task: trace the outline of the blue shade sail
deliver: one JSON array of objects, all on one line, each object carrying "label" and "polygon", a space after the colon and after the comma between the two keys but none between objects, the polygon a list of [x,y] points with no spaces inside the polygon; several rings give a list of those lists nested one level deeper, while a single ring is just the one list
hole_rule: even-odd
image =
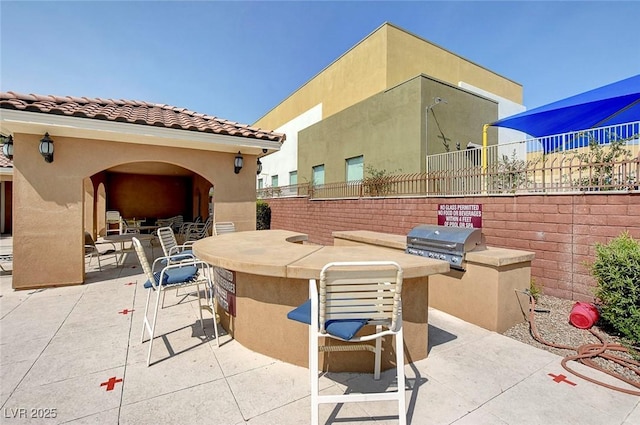
[{"label": "blue shade sail", "polygon": [[[640,74],[632,77],[573,96],[499,120],[491,124],[493,126],[504,127],[518,130],[538,138],[546,136],[578,131],[597,127],[601,127],[640,121]],[[554,150],[553,146],[545,146],[546,151]]]}]

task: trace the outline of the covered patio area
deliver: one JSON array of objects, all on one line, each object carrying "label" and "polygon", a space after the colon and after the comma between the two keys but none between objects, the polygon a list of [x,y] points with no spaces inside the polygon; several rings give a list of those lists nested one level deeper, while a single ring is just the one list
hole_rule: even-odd
[{"label": "covered patio area", "polygon": [[0,133],[13,136],[13,289],[24,289],[82,284],[85,280],[84,259],[84,230],[99,236],[105,229],[105,210],[118,209],[124,218],[135,217],[156,219],[180,211],[187,219],[199,216],[205,219],[212,213],[217,221],[233,221],[239,230],[255,230],[255,178],[258,157],[280,148],[286,136],[211,116],[166,105],[124,100],[28,95],[7,92],[0,94]]}]

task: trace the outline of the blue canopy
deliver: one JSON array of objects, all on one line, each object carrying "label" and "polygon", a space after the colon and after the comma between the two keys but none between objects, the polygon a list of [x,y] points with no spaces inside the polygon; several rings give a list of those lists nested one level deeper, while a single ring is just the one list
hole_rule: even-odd
[{"label": "blue canopy", "polygon": [[631,122],[640,121],[640,74],[590,91],[502,119],[491,124],[493,126],[505,127],[518,130],[538,138],[546,136],[583,130],[595,127],[601,127]]}]

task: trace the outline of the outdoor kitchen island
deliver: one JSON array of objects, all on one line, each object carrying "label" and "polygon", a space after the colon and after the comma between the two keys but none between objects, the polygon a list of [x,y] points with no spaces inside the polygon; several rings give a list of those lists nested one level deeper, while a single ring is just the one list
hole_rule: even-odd
[{"label": "outdoor kitchen island", "polygon": [[[404,279],[402,292],[405,353],[405,362],[412,362],[426,358],[428,337],[428,280],[430,275],[449,272],[448,262],[406,254],[393,249],[371,246],[326,246],[305,244],[308,235],[284,230],[262,230],[230,233],[203,239],[192,245],[196,256],[214,266],[216,277],[218,308],[221,324],[235,340],[251,350],[283,361],[304,367],[308,367],[308,326],[288,319],[286,314],[308,299],[309,279],[319,279],[321,267],[332,261],[355,261],[390,260],[398,262],[403,269]],[[339,371],[369,372],[373,370],[373,354],[366,352],[329,352],[319,359],[324,370]],[[385,340],[382,369],[395,368],[392,340]],[[339,341],[326,341],[333,345]]]}]

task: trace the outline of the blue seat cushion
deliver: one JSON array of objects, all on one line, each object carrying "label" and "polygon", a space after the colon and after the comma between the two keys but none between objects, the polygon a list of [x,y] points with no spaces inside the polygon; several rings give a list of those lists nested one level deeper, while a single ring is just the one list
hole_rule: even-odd
[{"label": "blue seat cushion", "polygon": [[[367,323],[368,319],[342,319],[340,320],[330,320],[325,322],[325,329],[327,333],[345,340],[351,340],[363,326]],[[311,323],[311,300],[309,299],[304,303],[288,313],[286,318],[310,325]]]},{"label": "blue seat cushion", "polygon": [[[196,266],[184,266],[186,267],[173,268],[166,270],[162,282],[160,282],[161,272],[154,273],[154,278],[156,286],[161,285],[163,286],[172,285],[185,282],[189,282],[195,280],[198,270]],[[147,280],[144,285],[145,289],[153,288],[153,283],[149,280]]]},{"label": "blue seat cushion", "polygon": [[[195,257],[192,250],[185,250],[171,256],[170,259],[171,262],[178,262],[183,260],[187,260],[194,259]],[[166,265],[168,260],[164,259],[160,262]]]}]

